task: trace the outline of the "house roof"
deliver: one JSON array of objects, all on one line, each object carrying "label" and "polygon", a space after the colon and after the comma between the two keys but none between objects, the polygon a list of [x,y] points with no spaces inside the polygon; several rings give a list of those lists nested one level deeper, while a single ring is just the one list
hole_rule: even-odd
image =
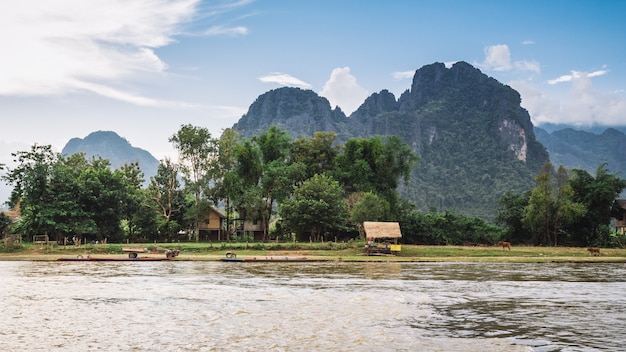
[{"label": "house roof", "polygon": [[211,211],[215,212],[216,213],[217,213],[220,218],[226,218],[226,216],[214,206],[210,206]]},{"label": "house roof", "polygon": [[367,238],[401,238],[402,236],[398,222],[371,222],[365,221],[363,225]]},{"label": "house roof", "polygon": [[626,209],[626,199],[617,199],[616,201],[618,204],[622,209]]}]

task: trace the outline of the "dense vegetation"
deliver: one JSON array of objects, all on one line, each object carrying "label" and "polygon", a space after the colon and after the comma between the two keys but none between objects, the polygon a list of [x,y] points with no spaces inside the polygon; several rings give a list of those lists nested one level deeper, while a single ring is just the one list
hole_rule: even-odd
[{"label": "dense vegetation", "polygon": [[517,243],[545,245],[616,245],[621,239],[610,235],[611,216],[616,214],[615,199],[626,185],[625,181],[600,166],[594,178],[582,170],[572,170],[573,177],[562,167],[557,171],[548,163],[536,179],[536,187],[520,195],[510,192],[501,198],[498,219],[505,229],[479,218],[459,214],[452,210],[420,212],[406,199],[399,196],[397,189],[411,177],[411,171],[420,158],[397,136],[349,139],[344,145],[337,145],[335,133],[323,132],[294,140],[276,125],[253,138],[238,138],[236,131],[227,129],[219,138],[213,138],[206,128],[184,125],[169,139],[179,152],[179,161],[162,160],[147,187],[143,187],[143,176],[137,164],[127,164],[113,170],[108,160],[94,157],[88,159],[81,153],[65,156],[53,153],[51,147],[35,145],[29,150],[14,153],[17,168],[9,169],[3,179],[14,187],[8,204],[21,210],[21,221],[13,225],[4,217],[0,217],[0,231],[27,235],[46,234],[55,239],[78,237],[111,242],[138,241],[206,240],[197,224],[206,217],[211,205],[224,209],[228,219],[226,229],[233,241],[248,239],[232,226],[234,219],[255,220],[263,224],[263,239],[310,241],[349,240],[363,236],[362,221],[399,221],[403,234],[403,242],[411,244],[460,245],[492,244],[504,238]]}]

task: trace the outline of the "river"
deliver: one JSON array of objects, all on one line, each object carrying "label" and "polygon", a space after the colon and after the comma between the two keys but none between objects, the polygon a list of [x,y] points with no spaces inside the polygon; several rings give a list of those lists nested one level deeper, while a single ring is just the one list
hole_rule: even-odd
[{"label": "river", "polygon": [[511,263],[357,263],[335,262],[305,263],[235,263],[178,261],[156,262],[76,262],[0,261],[1,328],[0,339],[10,351],[22,351],[621,351],[626,350],[626,268],[624,264],[556,263],[529,264]]}]

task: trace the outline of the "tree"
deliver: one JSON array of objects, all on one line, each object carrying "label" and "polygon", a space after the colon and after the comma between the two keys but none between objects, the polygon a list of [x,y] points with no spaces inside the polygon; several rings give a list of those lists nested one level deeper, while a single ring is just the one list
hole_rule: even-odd
[{"label": "tree", "polygon": [[615,174],[609,173],[606,162],[597,167],[595,178],[584,170],[576,169],[573,170],[574,176],[570,183],[573,194],[573,200],[582,204],[586,209],[585,214],[577,219],[569,228],[576,241],[583,245],[604,245],[609,243],[609,226],[615,201],[626,186],[626,180],[620,178]]},{"label": "tree", "polygon": [[269,223],[272,217],[275,206],[281,202],[289,196],[295,184],[304,178],[305,167],[303,163],[293,162],[289,159],[289,153],[291,149],[291,138],[284,131],[273,125],[265,132],[258,136],[244,140],[235,147],[236,165],[233,170],[225,175],[225,182],[231,198],[235,203],[241,217],[246,220],[261,220],[263,228],[263,239],[267,238]]},{"label": "tree", "polygon": [[529,228],[532,233],[532,239],[535,244],[554,245],[559,244],[558,235],[574,221],[577,217],[582,215],[585,210],[584,206],[572,199],[572,192],[568,181],[567,170],[561,166],[555,176],[554,168],[552,164],[546,163],[542,172],[537,176],[536,181],[537,186],[531,191],[527,207],[523,219],[524,224]]},{"label": "tree", "polygon": [[135,242],[137,226],[136,221],[142,206],[144,193],[141,191],[144,180],[144,175],[137,162],[124,165],[119,170],[125,188],[124,201],[122,209],[122,218],[125,220],[129,238],[131,242]]},{"label": "tree", "polygon": [[232,215],[231,199],[228,186],[233,183],[227,181],[227,175],[235,169],[236,163],[236,148],[238,139],[236,130],[230,129],[225,129],[217,142],[218,149],[217,162],[215,169],[215,177],[214,175],[215,184],[212,190],[212,196],[213,202],[217,204],[221,200],[225,200],[226,206],[226,220],[227,236],[230,236],[231,232],[231,226],[230,222]]},{"label": "tree", "polygon": [[55,224],[53,218],[54,200],[49,188],[49,177],[53,165],[58,159],[58,154],[53,152],[50,145],[40,145],[34,144],[29,151],[20,151],[11,154],[18,166],[13,169],[7,167],[7,173],[1,177],[6,183],[14,186],[9,199],[8,206],[13,207],[19,203],[21,211],[21,219],[18,227],[22,233],[39,234],[55,233]]},{"label": "tree", "polygon": [[178,180],[178,167],[170,161],[167,157],[159,163],[155,177],[151,177],[151,181],[148,187],[147,192],[149,200],[147,206],[154,210],[158,217],[158,227],[161,234],[168,239],[181,228],[176,216],[180,214],[183,210],[184,195],[180,188],[180,184]]},{"label": "tree", "polygon": [[7,234],[9,229],[10,229],[12,222],[10,218],[3,213],[0,213],[0,237],[3,238]]},{"label": "tree", "polygon": [[121,172],[117,171],[112,171],[109,160],[100,158],[93,158],[90,163],[90,167],[83,172],[79,178],[84,190],[81,201],[85,210],[91,214],[91,218],[94,222],[97,228],[97,237],[101,240],[107,238],[114,240],[121,240],[121,229],[120,224],[122,219],[123,205],[125,201],[126,193],[126,189]]},{"label": "tree", "polygon": [[208,209],[205,196],[209,197],[210,182],[213,176],[214,164],[217,154],[217,140],[212,137],[208,129],[187,124],[188,125],[182,125],[178,132],[170,137],[169,141],[174,144],[179,153],[180,164],[186,187],[194,196],[193,206],[189,218],[193,220],[193,231],[196,241],[199,241],[198,225],[203,216],[207,215]]},{"label": "tree", "polygon": [[51,211],[54,219],[57,240],[74,235],[78,235],[80,239],[85,234],[92,234],[97,233],[97,225],[93,218],[93,213],[85,207],[83,201],[85,197],[85,188],[81,176],[91,167],[84,153],[77,153],[66,157],[60,156],[57,162],[52,165],[50,177],[50,192],[53,196],[54,202],[54,207]]},{"label": "tree", "polygon": [[536,186],[531,192],[528,205],[523,220],[533,234],[533,242],[536,244],[550,244],[552,223],[552,217],[554,210],[554,186],[552,182],[552,174],[554,170],[552,163],[545,163],[543,172],[536,177]]},{"label": "tree", "polygon": [[324,234],[343,229],[347,218],[347,210],[342,196],[343,190],[340,184],[330,176],[324,175],[316,175],[295,187],[292,198],[284,201],[281,205],[281,212],[285,226],[301,235],[308,233],[313,241],[319,241]]},{"label": "tree", "polygon": [[411,171],[418,159],[409,146],[396,136],[387,136],[384,142],[381,137],[372,137],[364,139],[349,139],[345,144],[343,153],[339,154],[336,159],[337,170],[332,174],[344,186],[347,193],[358,192],[373,192],[382,197],[390,204],[391,211],[394,212],[398,203],[397,188],[401,179],[407,182]]},{"label": "tree", "polygon": [[499,200],[499,206],[497,211],[496,222],[499,224],[504,226],[506,230],[506,235],[505,240],[515,243],[522,243],[528,240],[529,234],[524,224],[523,219],[529,200],[529,192],[526,192],[520,195],[517,195],[510,191],[502,196]]},{"label": "tree", "polygon": [[302,137],[293,142],[291,157],[292,162],[300,162],[306,166],[306,171],[305,178],[307,179],[316,174],[321,174],[335,170],[335,159],[339,152],[339,148],[332,145],[336,139],[336,133],[332,132],[315,132],[314,137],[309,138]]},{"label": "tree", "polygon": [[363,227],[363,221],[379,221],[386,220],[389,215],[389,203],[384,199],[371,192],[366,193],[354,193],[350,195],[352,205],[349,210],[350,217],[350,222],[357,227],[362,238],[365,238]]},{"label": "tree", "polygon": [[253,220],[260,217],[256,213],[257,205],[261,200],[259,189],[259,180],[263,172],[262,168],[261,155],[258,146],[249,139],[245,139],[239,143],[234,148],[234,153],[235,163],[234,168],[224,174],[223,186],[228,198],[232,201],[234,207],[239,213],[240,218],[247,220]]},{"label": "tree", "polygon": [[291,138],[286,132],[275,126],[271,126],[266,132],[252,139],[258,144],[262,158],[262,169],[263,173],[260,181],[262,205],[260,211],[264,226],[264,239],[268,238],[267,237],[269,222],[272,217],[275,204],[279,204],[289,196],[295,184],[304,179],[305,167],[302,163],[293,162],[288,159],[292,144]]}]

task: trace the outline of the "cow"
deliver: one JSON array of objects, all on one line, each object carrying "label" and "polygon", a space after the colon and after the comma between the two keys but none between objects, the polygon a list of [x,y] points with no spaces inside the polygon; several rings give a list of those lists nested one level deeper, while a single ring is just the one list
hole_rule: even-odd
[{"label": "cow", "polygon": [[507,247],[509,251],[511,250],[511,246],[510,242],[508,242],[500,241],[499,243],[498,241],[498,246],[501,246],[504,251]]},{"label": "cow", "polygon": [[599,256],[601,255],[600,250],[600,248],[589,248],[587,249],[590,254],[590,255]]}]

